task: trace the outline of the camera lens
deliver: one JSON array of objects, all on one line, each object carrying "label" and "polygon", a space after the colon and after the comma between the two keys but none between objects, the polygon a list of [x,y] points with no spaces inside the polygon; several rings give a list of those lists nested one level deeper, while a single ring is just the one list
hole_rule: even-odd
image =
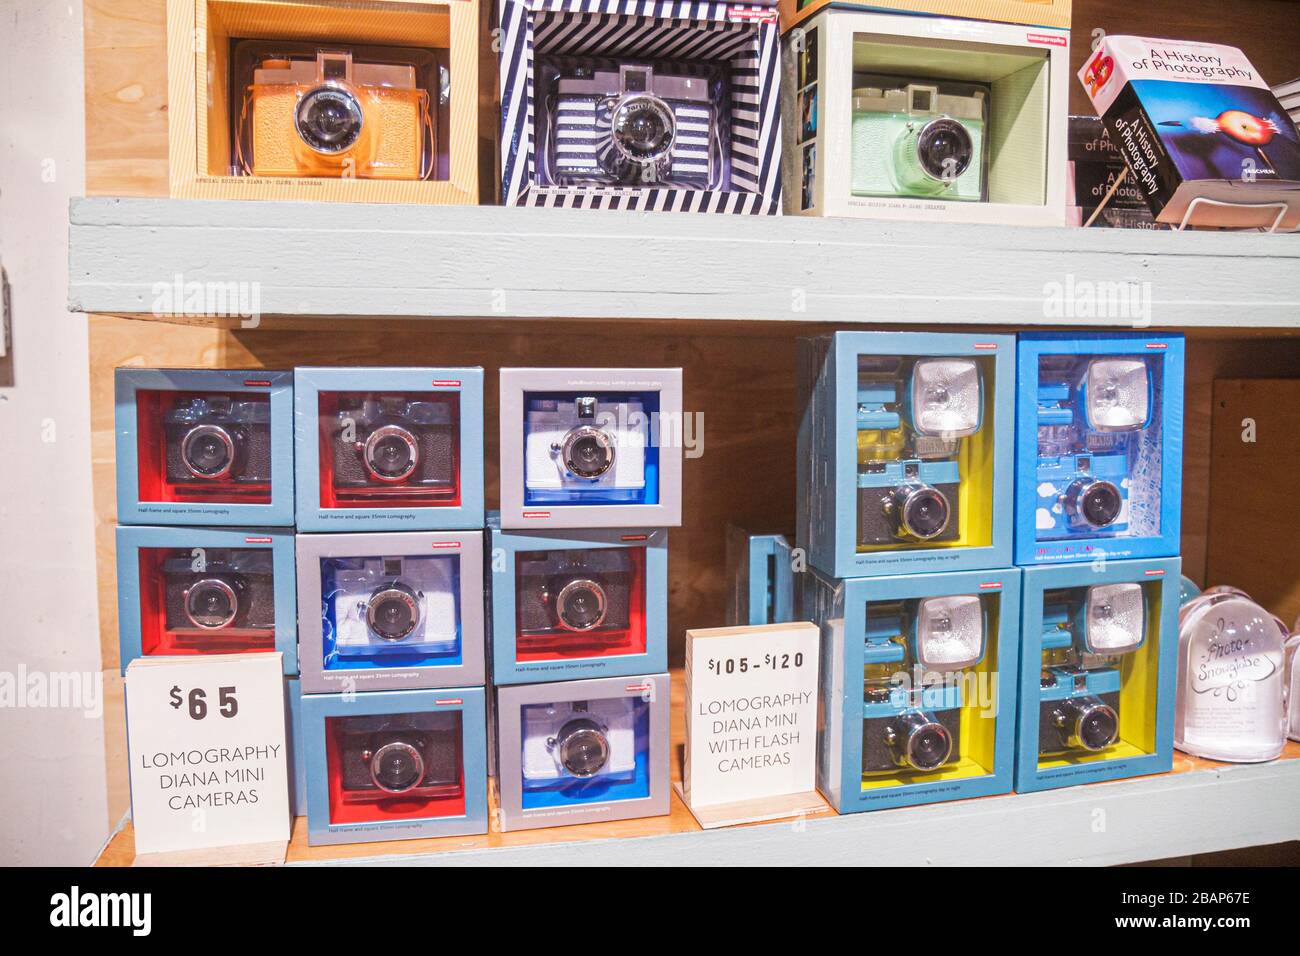
[{"label": "camera lens", "polygon": [[665,155],[671,150],[675,136],[675,118],[669,106],[658,98],[648,94],[639,94],[626,97],[616,105],[611,121],[611,133],[616,149],[629,160],[640,163],[654,162]]},{"label": "camera lens", "polygon": [[918,161],[925,172],[934,179],[950,182],[962,175],[968,168],[973,158],[973,142],[969,132],[959,121],[946,118],[941,118],[928,123],[917,136],[916,149]]},{"label": "camera lens", "polygon": [[419,606],[415,593],[405,586],[398,584],[375,589],[367,603],[367,622],[370,629],[383,640],[396,641],[404,639],[416,628],[420,617]]},{"label": "camera lens", "polygon": [[1094,752],[1101,751],[1112,745],[1118,738],[1118,715],[1114,709],[1096,697],[1089,696],[1064,701],[1056,713],[1057,724],[1065,730],[1067,746]]},{"label": "camera lens", "polygon": [[220,629],[229,626],[235,619],[238,608],[238,600],[234,588],[228,583],[218,578],[209,578],[197,581],[188,588],[184,595],[184,607],[187,618],[196,627],[208,630]]},{"label": "camera lens", "polygon": [[569,431],[566,435],[561,447],[565,468],[579,478],[595,480],[608,472],[613,466],[615,459],[615,449],[614,442],[610,435],[601,429],[591,426],[580,426]]},{"label": "camera lens", "polygon": [[590,719],[583,718],[569,721],[562,728],[556,740],[556,746],[561,764],[571,774],[578,777],[589,777],[598,773],[608,760],[610,753],[609,743],[602,726]]},{"label": "camera lens", "polygon": [[950,509],[946,497],[936,489],[928,486],[903,486],[895,491],[888,503],[896,524],[895,533],[899,537],[923,540],[930,540],[939,536],[946,530],[950,517]]},{"label": "camera lens", "polygon": [[413,474],[419,461],[418,444],[413,434],[402,426],[388,425],[376,429],[369,435],[364,444],[364,458],[366,467],[371,476],[383,482],[391,483],[404,481]]},{"label": "camera lens", "polygon": [[188,471],[195,477],[213,480],[227,476],[233,467],[235,456],[235,447],[233,438],[223,427],[207,424],[194,427],[187,432],[181,443],[181,458]]},{"label": "camera lens", "polygon": [[313,89],[303,96],[298,105],[295,116],[295,126],[303,142],[317,153],[338,154],[355,144],[361,133],[363,122],[362,108],[356,98],[350,91],[338,87],[326,86]]},{"label": "camera lens", "polygon": [[952,739],[947,729],[941,724],[919,713],[907,713],[898,718],[896,727],[891,728],[891,745],[894,750],[896,762],[901,766],[910,767],[919,771],[932,771],[946,763],[952,755]]},{"label": "camera lens", "polygon": [[556,599],[556,613],[560,626],[568,630],[581,632],[593,629],[601,624],[605,617],[607,602],[605,591],[597,582],[589,579],[576,579],[568,582],[560,590]]},{"label": "camera lens", "polygon": [[1110,481],[1081,479],[1074,482],[1067,491],[1066,504],[1069,511],[1078,521],[1093,528],[1103,528],[1112,524],[1118,519],[1123,503],[1123,499],[1119,489]]},{"label": "camera lens", "polygon": [[381,746],[371,755],[369,764],[372,779],[376,786],[385,791],[392,793],[402,793],[410,790],[419,784],[424,775],[424,761],[418,748],[407,741],[394,741]]}]

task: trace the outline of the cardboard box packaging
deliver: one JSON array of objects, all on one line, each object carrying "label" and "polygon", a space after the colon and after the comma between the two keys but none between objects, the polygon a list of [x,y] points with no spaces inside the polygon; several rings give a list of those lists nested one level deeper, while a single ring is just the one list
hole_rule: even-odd
[{"label": "cardboard box packaging", "polygon": [[786,211],[790,214],[929,221],[1058,226],[1065,223],[1065,180],[1069,30],[861,11],[834,6],[825,9],[783,38]]},{"label": "cardboard box packaging", "polygon": [[[167,0],[170,195],[176,198],[304,200],[308,201],[473,204],[478,202],[480,0]],[[300,94],[318,80],[309,62],[321,51],[354,53],[347,80],[366,119],[356,145],[337,156],[299,150],[291,115]],[[415,89],[392,89],[412,81],[407,77],[366,78],[360,69],[369,57],[380,64],[403,58],[376,48],[403,49],[420,62]],[[242,44],[256,41],[265,65],[288,69],[288,56],[302,60],[313,75],[284,83],[244,61]],[[262,154],[244,153],[246,142],[262,144]],[[256,154],[271,157],[265,164],[251,162]],[[427,168],[427,179],[393,177],[418,176]]]}]

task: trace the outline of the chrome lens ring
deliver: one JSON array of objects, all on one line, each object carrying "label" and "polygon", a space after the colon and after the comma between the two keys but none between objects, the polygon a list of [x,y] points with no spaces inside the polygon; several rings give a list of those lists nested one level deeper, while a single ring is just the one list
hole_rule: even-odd
[{"label": "chrome lens ring", "polygon": [[599,479],[613,468],[616,458],[615,440],[603,429],[589,425],[579,425],[567,432],[559,448],[565,469],[579,478],[591,480]]},{"label": "chrome lens ring", "polygon": [[[1101,752],[1114,744],[1118,738],[1119,718],[1115,710],[1108,705],[1099,701],[1094,701],[1075,706],[1070,720],[1067,742],[1070,747],[1085,750],[1089,752]],[[1104,740],[1096,738],[1087,733],[1089,726],[1101,727],[1105,733]],[[1099,723],[1089,724],[1094,721]]]},{"label": "chrome lens ring", "polygon": [[627,94],[614,103],[610,113],[611,140],[617,152],[630,162],[643,165],[657,162],[671,153],[676,137],[676,118],[672,109],[664,100],[650,93]]},{"label": "chrome lens ring", "polygon": [[[607,613],[608,603],[606,592],[600,584],[590,578],[579,578],[568,582],[561,589],[555,598],[555,612],[557,621],[560,627],[569,631],[579,633],[590,631],[600,626],[604,621]],[[565,611],[568,602],[582,592],[590,593],[596,602],[596,613],[588,624],[574,623],[566,618]]]},{"label": "chrome lens ring", "polygon": [[[203,424],[192,427],[183,437],[180,449],[181,459],[187,470],[193,477],[206,480],[219,480],[228,477],[233,469],[236,453],[234,439],[225,428],[214,424]],[[220,465],[216,469],[199,467],[196,463],[196,443],[206,439],[214,439],[218,442],[222,452]]]},{"label": "chrome lens ring", "polygon": [[[915,139],[917,161],[922,171],[934,181],[950,184],[967,171],[974,157],[974,145],[970,133],[961,122],[947,117],[941,117],[924,124]],[[944,164],[951,160],[953,166],[946,169]]]},{"label": "chrome lens ring", "polygon": [[[419,603],[414,592],[402,585],[387,585],[376,589],[369,597],[366,607],[367,625],[371,632],[383,640],[393,642],[403,640],[413,632],[420,622],[420,612]],[[397,630],[393,629],[390,622],[380,621],[379,616],[391,602],[397,602],[406,609],[409,620]]]},{"label": "chrome lens ring", "polygon": [[[368,767],[372,781],[376,787],[388,793],[397,794],[405,793],[417,787],[424,777],[425,767],[423,757],[417,747],[403,741],[395,741],[383,745],[371,755]],[[411,783],[403,786],[393,786],[382,779],[382,769],[383,761],[391,757],[405,758],[411,762],[414,775]]]},{"label": "chrome lens ring", "polygon": [[593,720],[584,718],[568,721],[555,738],[554,747],[561,764],[568,773],[580,778],[589,778],[600,772],[608,762],[611,753],[608,738],[603,727]]},{"label": "chrome lens ring", "polygon": [[[219,630],[229,627],[234,621],[238,612],[238,597],[233,587],[222,579],[213,577],[201,579],[185,589],[182,596],[183,608],[186,617],[193,626],[205,630]],[[199,618],[205,616],[195,611],[192,599],[207,591],[216,590],[227,602],[230,611],[222,616],[217,623],[206,623]]]},{"label": "chrome lens ring", "polygon": [[364,124],[364,112],[355,94],[346,87],[335,84],[327,84],[310,89],[299,101],[294,111],[294,127],[301,141],[314,152],[328,156],[337,155],[352,147],[360,137]]},{"label": "chrome lens ring", "polygon": [[[369,434],[363,446],[362,452],[363,462],[368,474],[376,480],[387,483],[398,483],[406,481],[415,471],[419,463],[419,451],[417,439],[409,430],[401,426],[389,424],[379,427]],[[384,444],[395,440],[399,442],[407,449],[407,463],[398,470],[386,470],[381,467],[377,459]]]},{"label": "chrome lens ring", "polygon": [[[947,530],[951,517],[951,510],[946,496],[930,485],[903,485],[894,490],[889,500],[889,509],[895,521],[897,537],[926,541],[939,537]],[[931,511],[936,512],[932,518]]]},{"label": "chrome lens ring", "polygon": [[1089,527],[1097,529],[1108,527],[1117,521],[1122,510],[1123,500],[1121,490],[1113,483],[1103,479],[1080,478],[1073,481],[1065,492],[1063,505],[1072,519]]}]

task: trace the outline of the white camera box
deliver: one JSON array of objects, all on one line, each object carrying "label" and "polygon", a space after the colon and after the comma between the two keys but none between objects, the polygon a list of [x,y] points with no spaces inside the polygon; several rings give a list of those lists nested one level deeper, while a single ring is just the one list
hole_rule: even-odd
[{"label": "white camera box", "polygon": [[1069,30],[924,16],[898,15],[830,8],[783,37],[786,212],[792,214],[904,220],[1056,226],[1065,225]]},{"label": "white camera box", "polygon": [[645,527],[673,527],[681,525],[682,471],[683,448],[688,438],[682,404],[682,372],[680,368],[635,369],[623,368],[502,368],[500,374],[500,525],[502,529]]}]

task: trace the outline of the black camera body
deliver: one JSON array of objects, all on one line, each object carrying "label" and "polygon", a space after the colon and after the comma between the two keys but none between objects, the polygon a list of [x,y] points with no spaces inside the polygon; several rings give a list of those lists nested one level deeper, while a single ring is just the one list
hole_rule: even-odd
[{"label": "black camera body", "polygon": [[1120,692],[1093,694],[1085,690],[1058,699],[1040,700],[1039,725],[1039,755],[1078,754],[1101,751],[1113,744],[1118,737],[1118,716],[1120,712]]},{"label": "black camera body", "polygon": [[[901,540],[922,540],[928,544],[958,540],[960,528],[960,484],[956,462],[909,460],[890,462],[875,462],[859,467],[858,512],[859,546],[896,544]],[[921,533],[908,533],[913,527]],[[941,524],[939,531],[929,533]]]},{"label": "black camera body", "polygon": [[334,484],[338,488],[371,489],[389,487],[414,488],[429,491],[452,490],[455,484],[456,452],[456,428],[453,408],[447,402],[411,400],[401,396],[362,397],[358,396],[340,396],[335,429],[331,437]]},{"label": "black camera body", "polygon": [[275,630],[275,606],[273,580],[273,557],[268,549],[204,549],[202,570],[195,570],[195,557],[187,551],[166,559],[162,566],[165,626],[168,631],[196,635],[215,635],[230,629]]},{"label": "black camera body", "polygon": [[163,421],[167,481],[174,484],[203,486],[218,481],[239,484],[265,484],[271,481],[270,407],[268,402],[241,399],[234,395],[208,394],[187,398],[165,413]]},{"label": "black camera body", "polygon": [[633,559],[628,549],[619,547],[571,551],[525,552],[517,556],[518,577],[516,595],[520,631],[526,633],[580,633],[601,630],[626,629],[630,624],[630,603],[634,574]]},{"label": "black camera body", "polygon": [[[862,761],[864,772],[896,772],[903,770],[926,772],[957,761],[960,755],[960,727],[961,707],[930,711],[911,709],[900,709],[877,716],[867,716],[863,723]],[[937,724],[946,732],[949,743],[946,754],[934,748],[934,733],[932,727]],[[919,766],[908,761],[909,742],[920,748],[917,755],[928,754],[934,757],[933,766],[923,760]],[[868,710],[889,710],[890,704],[868,705]]]},{"label": "black camera body", "polygon": [[400,795],[418,796],[431,790],[446,791],[460,785],[462,758],[462,729],[460,712],[394,715],[371,715],[339,718],[342,789],[354,795],[370,795],[379,798]]}]

